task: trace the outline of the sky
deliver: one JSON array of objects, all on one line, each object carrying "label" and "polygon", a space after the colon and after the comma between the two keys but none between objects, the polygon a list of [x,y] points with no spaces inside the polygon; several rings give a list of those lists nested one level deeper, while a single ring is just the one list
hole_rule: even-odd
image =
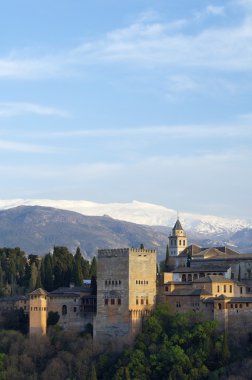
[{"label": "sky", "polygon": [[125,1],[111,0],[10,0],[1,2],[0,23],[0,153],[1,199],[23,198],[76,199],[98,202],[130,202],[134,200],[158,204],[181,211],[227,216],[252,217],[252,174],[252,0],[207,1],[203,0],[129,0]]}]

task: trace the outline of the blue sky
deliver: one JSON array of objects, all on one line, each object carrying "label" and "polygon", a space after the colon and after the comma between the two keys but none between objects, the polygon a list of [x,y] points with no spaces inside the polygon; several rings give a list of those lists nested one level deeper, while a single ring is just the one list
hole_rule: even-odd
[{"label": "blue sky", "polygon": [[177,210],[231,216],[250,217],[252,212],[251,194],[252,190],[251,166],[252,162],[252,0],[209,1],[197,0],[129,0],[122,2],[115,0],[42,0],[11,0],[1,3],[0,24],[0,173],[2,182],[0,199],[21,198],[83,199],[100,202],[126,202],[134,200],[160,204]]}]

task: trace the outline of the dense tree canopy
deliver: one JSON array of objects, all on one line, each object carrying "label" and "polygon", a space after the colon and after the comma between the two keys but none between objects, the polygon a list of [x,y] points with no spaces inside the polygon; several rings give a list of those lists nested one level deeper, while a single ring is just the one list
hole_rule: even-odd
[{"label": "dense tree canopy", "polygon": [[67,287],[72,283],[76,286],[83,284],[83,279],[90,279],[96,276],[96,260],[94,257],[91,263],[87,260],[85,260],[79,248],[77,248],[75,255],[71,254],[66,247],[54,247],[53,253],[49,253],[42,257],[35,255],[31,255],[27,256],[20,248],[0,248],[0,296],[7,296],[17,294],[24,294],[37,288],[41,287],[48,291],[51,291],[59,287]]}]

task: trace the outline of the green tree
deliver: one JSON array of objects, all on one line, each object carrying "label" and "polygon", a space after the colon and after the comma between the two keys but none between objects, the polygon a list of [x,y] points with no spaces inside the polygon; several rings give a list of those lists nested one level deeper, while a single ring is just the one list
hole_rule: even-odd
[{"label": "green tree", "polygon": [[75,254],[74,258],[73,277],[74,282],[75,286],[81,286],[83,283],[83,274],[82,270],[83,264],[83,258],[79,247],[78,247]]},{"label": "green tree", "polygon": [[53,266],[54,284],[54,288],[63,287],[69,287],[71,280],[72,282],[72,277],[74,260],[73,256],[68,250],[66,247],[54,247],[53,258]]},{"label": "green tree", "polygon": [[43,283],[43,287],[49,292],[53,290],[54,289],[53,282],[53,276],[52,263],[52,259],[50,254],[48,254],[44,257],[41,268],[43,268],[43,278],[44,276]]},{"label": "green tree", "polygon": [[29,283],[29,291],[31,292],[36,289],[36,287],[38,276],[38,269],[35,262],[33,262],[31,266],[31,275]]},{"label": "green tree", "polygon": [[56,325],[58,323],[60,316],[58,312],[49,311],[47,319],[47,325],[50,326]]},{"label": "green tree", "polygon": [[166,249],[165,264],[166,267],[170,266],[169,265],[170,252],[169,251],[169,246],[167,243]]},{"label": "green tree", "polygon": [[90,273],[89,271],[90,278],[93,276],[95,276],[96,278],[97,274],[97,261],[95,255],[92,259],[90,269]]}]

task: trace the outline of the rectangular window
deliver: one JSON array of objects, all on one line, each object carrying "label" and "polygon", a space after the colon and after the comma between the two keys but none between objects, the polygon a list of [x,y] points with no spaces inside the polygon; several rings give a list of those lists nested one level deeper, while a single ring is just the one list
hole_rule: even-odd
[{"label": "rectangular window", "polygon": [[141,303],[143,306],[144,302],[144,299],[142,297],[141,299]]},{"label": "rectangular window", "polygon": [[108,305],[108,299],[105,299],[105,305]]},{"label": "rectangular window", "polygon": [[118,305],[121,305],[121,300],[122,299],[118,298]]},{"label": "rectangular window", "polygon": [[148,298],[146,298],[146,305],[148,305]]},{"label": "rectangular window", "polygon": [[224,293],[226,293],[226,285],[224,285]]},{"label": "rectangular window", "polygon": [[111,299],[111,305],[114,305],[115,303],[115,299]]},{"label": "rectangular window", "polygon": [[165,291],[168,291],[168,286],[165,286]]},{"label": "rectangular window", "polygon": [[220,291],[220,286],[218,284],[217,289],[218,294]]},{"label": "rectangular window", "polygon": [[138,305],[138,298],[136,298],[136,305]]},{"label": "rectangular window", "polygon": [[241,286],[240,288],[240,294],[244,293],[243,292],[243,288]]},{"label": "rectangular window", "polygon": [[232,293],[232,285],[230,285],[230,293]]}]

